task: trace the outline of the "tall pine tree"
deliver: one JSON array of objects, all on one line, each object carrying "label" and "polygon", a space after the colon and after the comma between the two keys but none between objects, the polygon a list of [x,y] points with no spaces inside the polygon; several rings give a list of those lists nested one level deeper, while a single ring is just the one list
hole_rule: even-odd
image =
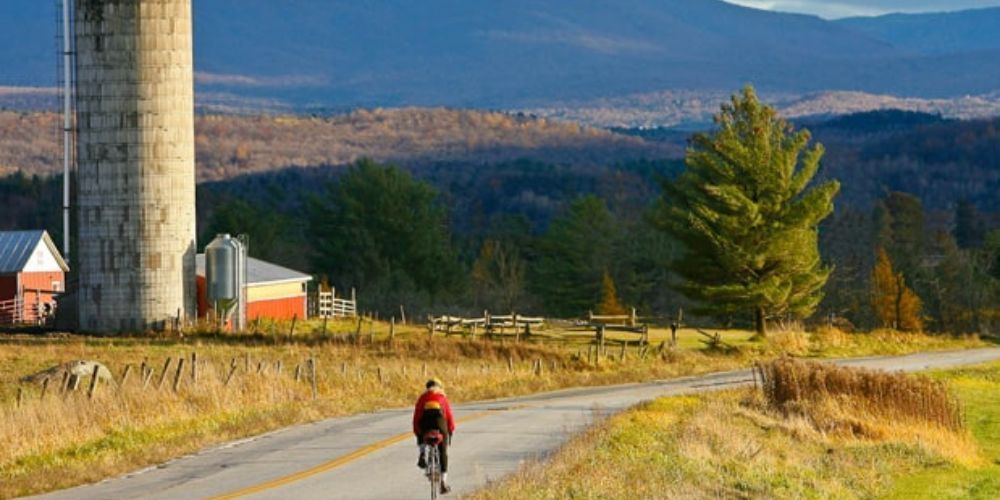
[{"label": "tall pine tree", "polygon": [[715,116],[717,131],[695,135],[688,150],[685,171],[674,182],[665,182],[660,221],[664,227],[686,246],[685,255],[673,263],[673,268],[686,281],[680,286],[683,292],[701,305],[699,312],[722,315],[752,312],[758,336],[766,336],[768,318],[788,315],[809,316],[822,298],[822,288],[832,271],[821,263],[817,241],[817,226],[833,209],[833,199],[839,190],[839,182],[830,181],[811,189],[806,189],[818,169],[824,150],[821,145],[808,147],[811,137],[808,131],[796,131],[770,107],[760,103],[752,87],[748,86]]}]

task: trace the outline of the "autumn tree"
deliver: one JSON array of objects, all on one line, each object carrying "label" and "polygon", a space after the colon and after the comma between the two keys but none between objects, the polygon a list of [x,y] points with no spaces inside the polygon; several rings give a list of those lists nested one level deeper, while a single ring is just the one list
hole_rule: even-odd
[{"label": "autumn tree", "polygon": [[923,326],[921,316],[921,302],[918,296],[907,286],[903,274],[894,271],[891,259],[884,248],[878,248],[876,263],[872,273],[872,304],[876,316],[883,326],[890,327],[903,331],[920,331]]},{"label": "autumn tree", "polygon": [[480,301],[492,308],[498,308],[503,311],[512,311],[520,301],[524,291],[526,264],[517,246],[509,241],[502,241],[490,239],[484,242],[481,248],[480,253],[472,268],[471,277],[472,284]]},{"label": "autumn tree", "polygon": [[626,314],[626,309],[619,301],[614,281],[609,272],[605,271],[602,278],[602,289],[601,300],[597,307],[598,314],[603,315],[619,315]]},{"label": "autumn tree", "polygon": [[685,171],[674,182],[665,182],[660,219],[662,227],[675,236],[686,248],[684,255],[673,263],[673,268],[684,280],[680,290],[701,305],[700,312],[721,315],[752,313],[758,337],[766,335],[768,318],[791,314],[804,317],[811,314],[822,297],[822,289],[831,271],[820,262],[817,225],[833,210],[833,199],[839,191],[839,182],[830,181],[806,190],[819,168],[824,149],[820,144],[809,147],[811,137],[808,131],[796,131],[771,108],[759,101],[752,87],[747,86],[740,95],[735,95],[715,118],[717,131],[694,135],[687,154]]}]

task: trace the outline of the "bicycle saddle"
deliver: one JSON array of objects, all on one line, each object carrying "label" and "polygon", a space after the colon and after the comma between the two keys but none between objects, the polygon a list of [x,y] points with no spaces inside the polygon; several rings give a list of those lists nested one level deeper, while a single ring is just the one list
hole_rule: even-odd
[{"label": "bicycle saddle", "polygon": [[437,445],[441,444],[444,440],[444,436],[441,432],[437,430],[426,432],[423,437],[424,443],[431,445]]}]

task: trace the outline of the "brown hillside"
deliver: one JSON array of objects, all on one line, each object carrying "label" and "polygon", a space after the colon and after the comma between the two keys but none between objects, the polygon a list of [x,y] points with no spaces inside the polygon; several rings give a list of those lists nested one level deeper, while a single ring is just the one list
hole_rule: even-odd
[{"label": "brown hillside", "polygon": [[[349,114],[320,118],[285,116],[198,116],[196,123],[196,142],[199,180],[219,180],[247,173],[268,171],[291,166],[335,165],[348,163],[362,157],[405,164],[439,161],[472,161],[488,163],[524,158],[557,163],[593,164],[614,163],[637,158],[660,158],[682,154],[675,146],[646,142],[641,139],[569,123],[500,113],[447,109],[406,108],[361,110]],[[23,113],[0,110],[0,176],[20,169],[26,173],[51,174],[61,170],[60,116],[52,113]]]}]

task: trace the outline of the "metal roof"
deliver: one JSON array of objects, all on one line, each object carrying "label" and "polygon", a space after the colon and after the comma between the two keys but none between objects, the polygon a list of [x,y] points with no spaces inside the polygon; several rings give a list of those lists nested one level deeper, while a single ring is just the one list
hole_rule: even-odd
[{"label": "metal roof", "polygon": [[[271,263],[248,256],[247,263],[247,286],[259,286],[269,284],[273,284],[294,282],[312,281],[312,276]],[[196,268],[198,276],[205,276],[205,261],[204,254],[198,254],[196,257]]]},{"label": "metal roof", "polygon": [[40,242],[44,242],[64,272],[69,270],[68,266],[63,259],[51,238],[45,230],[28,230],[26,231],[0,231],[0,274],[8,274],[21,272],[28,262],[34,250]]}]

